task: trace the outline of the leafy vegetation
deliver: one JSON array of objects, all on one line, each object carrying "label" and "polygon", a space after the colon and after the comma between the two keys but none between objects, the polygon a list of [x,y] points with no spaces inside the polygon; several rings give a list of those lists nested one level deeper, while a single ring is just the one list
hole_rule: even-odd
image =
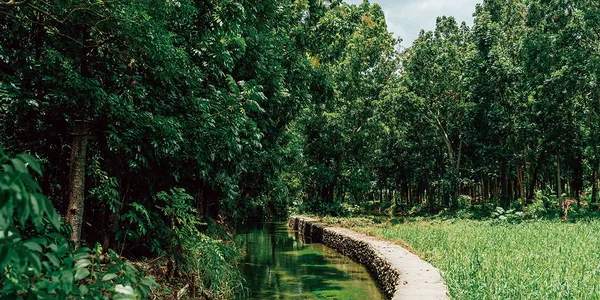
[{"label": "leafy vegetation", "polygon": [[14,158],[6,157],[0,148],[0,160],[3,169],[0,173],[0,261],[2,292],[3,297],[15,299],[22,298],[52,299],[77,297],[84,299],[135,299],[135,297],[147,297],[156,284],[153,278],[145,276],[129,263],[123,260],[111,249],[105,257],[99,244],[92,250],[84,247],[72,250],[66,233],[67,229],[47,198],[40,194],[40,187],[29,172],[33,171],[41,175],[40,166],[36,159],[28,155],[20,155]]}]

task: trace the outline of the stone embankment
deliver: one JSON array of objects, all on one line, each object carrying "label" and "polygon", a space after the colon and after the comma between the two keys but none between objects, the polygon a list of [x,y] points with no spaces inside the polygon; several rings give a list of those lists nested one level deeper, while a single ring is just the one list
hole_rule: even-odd
[{"label": "stone embankment", "polygon": [[449,299],[446,287],[440,275],[440,271],[402,247],[398,245],[346,229],[328,225],[317,220],[304,217],[290,217],[288,224],[293,230],[298,230],[300,234],[308,238],[313,242],[323,243],[364,266],[379,285],[386,298],[396,300],[417,300]]}]

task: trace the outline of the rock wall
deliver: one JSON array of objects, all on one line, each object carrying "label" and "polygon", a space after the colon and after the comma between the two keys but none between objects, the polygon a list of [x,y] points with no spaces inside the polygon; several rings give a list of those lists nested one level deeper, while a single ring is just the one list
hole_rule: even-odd
[{"label": "rock wall", "polygon": [[344,232],[338,228],[321,223],[316,220],[302,217],[290,217],[288,224],[291,229],[298,230],[300,234],[311,239],[314,242],[319,242],[339,252],[364,266],[379,285],[387,299],[393,299],[400,282],[400,271],[395,269],[386,258],[367,241],[360,238]]}]

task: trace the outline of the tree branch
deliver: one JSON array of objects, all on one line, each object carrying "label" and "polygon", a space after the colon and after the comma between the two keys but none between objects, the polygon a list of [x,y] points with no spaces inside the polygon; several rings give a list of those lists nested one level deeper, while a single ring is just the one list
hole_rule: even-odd
[{"label": "tree branch", "polygon": [[24,0],[16,2],[15,0],[10,0],[7,2],[0,2],[0,7],[13,7],[26,5],[31,0]]}]

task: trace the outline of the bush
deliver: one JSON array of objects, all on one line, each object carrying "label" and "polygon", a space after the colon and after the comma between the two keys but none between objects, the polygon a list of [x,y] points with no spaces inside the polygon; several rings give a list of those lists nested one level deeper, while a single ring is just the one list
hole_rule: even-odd
[{"label": "bush", "polygon": [[495,211],[493,212],[492,213],[492,218],[499,221],[505,221],[511,223],[516,223],[521,222],[524,218],[524,213],[521,211],[516,211],[513,209],[506,210],[501,207],[496,207]]},{"label": "bush", "polygon": [[314,214],[322,216],[344,217],[348,217],[352,215],[350,208],[355,212],[360,210],[361,208],[350,207],[338,201],[334,201],[333,203],[326,203],[322,201],[318,198],[312,198],[306,201],[301,202],[298,208],[298,213],[302,214],[305,213]]},{"label": "bush", "polygon": [[[151,231],[157,235],[159,243],[153,248],[157,255],[166,255],[173,265],[169,265],[171,276],[178,270],[181,277],[190,283],[209,299],[232,298],[237,290],[241,288],[242,282],[241,274],[234,263],[238,253],[237,244],[231,240],[232,236],[227,236],[217,229],[215,222],[205,223],[197,216],[197,212],[190,203],[194,199],[182,189],[176,188],[168,192],[161,192],[156,195],[160,203],[158,207],[163,214]],[[222,236],[221,240],[213,239],[199,230],[200,226],[207,227],[207,232],[211,232],[216,236]]]},{"label": "bush", "polygon": [[472,210],[468,209],[460,209],[455,213],[454,217],[458,219],[474,219],[475,217],[475,215]]},{"label": "bush", "polygon": [[548,213],[546,209],[546,206],[543,201],[539,200],[535,200],[534,202],[526,207],[524,212],[526,217],[528,218],[539,219],[546,217]]},{"label": "bush", "polygon": [[473,200],[471,196],[467,195],[460,195],[457,200],[457,204],[459,209],[463,209],[466,208],[471,207],[472,203]]},{"label": "bush", "polygon": [[552,195],[549,196],[540,191],[536,191],[533,201],[533,203],[527,206],[524,211],[527,218],[542,219],[553,219],[560,218],[563,214],[562,210],[558,204],[558,199],[556,196]]},{"label": "bush", "polygon": [[523,211],[523,207],[522,203],[519,200],[515,200],[510,203],[509,209],[511,209],[517,211]]}]

